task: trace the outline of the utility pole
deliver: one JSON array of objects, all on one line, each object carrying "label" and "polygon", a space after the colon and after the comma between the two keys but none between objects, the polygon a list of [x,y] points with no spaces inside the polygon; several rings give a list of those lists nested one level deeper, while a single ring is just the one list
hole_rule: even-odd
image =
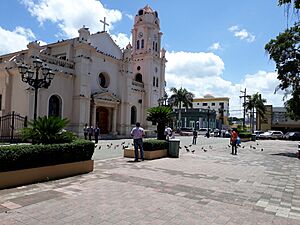
[{"label": "utility pole", "polygon": [[239,91],[245,95],[240,96],[238,97],[243,98],[243,130],[245,130],[245,117],[246,111],[245,104],[247,95],[246,94],[246,87],[244,91]]}]

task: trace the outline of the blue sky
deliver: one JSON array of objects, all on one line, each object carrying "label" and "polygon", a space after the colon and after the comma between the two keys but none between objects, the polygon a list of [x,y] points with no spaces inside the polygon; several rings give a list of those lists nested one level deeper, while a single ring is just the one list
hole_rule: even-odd
[{"label": "blue sky", "polygon": [[267,99],[267,103],[276,106],[283,106],[282,94],[273,95],[277,82],[274,64],[264,49],[264,45],[287,27],[287,20],[285,16],[283,7],[277,7],[277,0],[254,0],[250,1],[232,0],[227,1],[221,0],[208,1],[198,0],[179,1],[175,0],[154,0],[150,1],[140,0],[121,1],[117,0],[15,0],[2,0],[0,4],[0,54],[3,54],[26,48],[28,41],[38,40],[44,43],[55,42],[60,39],[75,37],[78,29],[84,25],[90,28],[92,33],[103,29],[99,21],[105,15],[110,25],[108,31],[121,48],[130,41],[134,15],[147,4],[158,13],[163,34],[162,46],[167,50],[167,62],[166,72],[167,90],[171,87],[185,87],[199,98],[208,93],[218,97],[230,97],[231,115],[236,115],[241,108],[240,91],[246,88],[249,95],[259,92]]}]

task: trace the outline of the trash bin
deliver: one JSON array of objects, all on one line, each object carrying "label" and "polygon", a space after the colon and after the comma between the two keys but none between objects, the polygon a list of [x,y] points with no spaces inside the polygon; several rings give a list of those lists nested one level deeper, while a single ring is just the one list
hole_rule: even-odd
[{"label": "trash bin", "polygon": [[168,154],[169,158],[170,157],[178,158],[179,156],[179,149],[180,139],[169,139]]},{"label": "trash bin", "polygon": [[256,141],[256,134],[252,134],[251,137],[251,141]]}]

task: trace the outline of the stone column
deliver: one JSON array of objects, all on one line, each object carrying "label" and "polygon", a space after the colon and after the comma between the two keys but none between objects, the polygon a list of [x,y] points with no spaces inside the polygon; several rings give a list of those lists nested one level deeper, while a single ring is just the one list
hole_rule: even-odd
[{"label": "stone column", "polygon": [[115,106],[113,109],[112,127],[112,132],[114,135],[118,132],[116,130],[117,118],[117,110]]}]

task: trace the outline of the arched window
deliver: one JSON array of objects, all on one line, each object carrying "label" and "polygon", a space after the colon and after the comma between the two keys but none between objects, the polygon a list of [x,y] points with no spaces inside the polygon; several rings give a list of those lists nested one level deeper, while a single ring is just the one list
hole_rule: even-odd
[{"label": "arched window", "polygon": [[49,100],[48,111],[48,116],[52,116],[61,117],[61,101],[60,97],[56,95],[52,95]]},{"label": "arched window", "polygon": [[131,124],[136,124],[137,111],[135,106],[132,106],[131,109]]},{"label": "arched window", "polygon": [[155,48],[156,53],[157,52],[158,46],[156,41]]},{"label": "arched window", "polygon": [[153,86],[155,86],[155,77],[153,77]]},{"label": "arched window", "polygon": [[107,88],[109,86],[110,80],[108,74],[101,72],[99,75],[98,80],[100,87],[105,88]]},{"label": "arched window", "polygon": [[156,87],[158,87],[158,78],[156,78]]},{"label": "arched window", "polygon": [[154,51],[155,47],[155,42],[153,40],[153,44],[152,42],[153,45],[152,48]]},{"label": "arched window", "polygon": [[136,73],[135,81],[142,83],[143,82],[142,79],[142,74],[138,73],[137,75]]},{"label": "arched window", "polygon": [[142,39],[141,42],[141,49],[145,48],[144,47],[144,39]]},{"label": "arched window", "polygon": [[137,49],[139,49],[139,44],[140,44],[139,40],[137,40]]}]

